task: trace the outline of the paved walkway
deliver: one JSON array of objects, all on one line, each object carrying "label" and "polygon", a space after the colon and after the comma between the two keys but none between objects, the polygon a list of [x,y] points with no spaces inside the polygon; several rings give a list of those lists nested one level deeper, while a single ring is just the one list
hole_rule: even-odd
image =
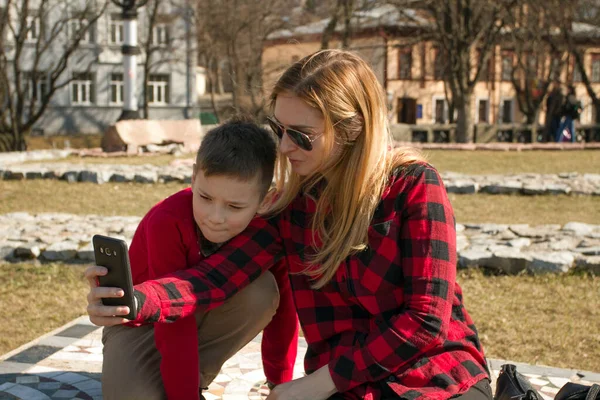
[{"label": "paved walkway", "polygon": [[[102,399],[100,377],[102,358],[101,329],[91,324],[86,317],[81,317],[60,328],[0,357],[0,399],[50,400],[61,399],[74,399],[89,400]],[[258,336],[224,365],[223,369],[205,394],[206,400],[260,400],[266,397],[268,390],[263,384],[265,378],[262,371],[260,355],[260,336]],[[521,373],[525,374],[545,399],[553,399],[559,388],[569,381],[575,381],[588,384],[593,382],[600,383],[600,373],[544,367],[515,363]],[[296,377],[302,376],[302,362],[306,349],[306,342],[301,338],[295,372]],[[500,366],[507,361],[490,359],[489,364],[496,380]]]}]

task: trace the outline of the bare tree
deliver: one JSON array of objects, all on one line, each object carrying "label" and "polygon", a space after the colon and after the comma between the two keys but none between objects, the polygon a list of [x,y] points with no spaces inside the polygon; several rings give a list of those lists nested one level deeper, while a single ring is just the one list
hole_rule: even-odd
[{"label": "bare tree", "polygon": [[0,110],[0,151],[26,150],[25,137],[43,114],[56,91],[68,85],[73,80],[73,76],[66,76],[65,72],[70,64],[86,65],[88,72],[96,56],[93,49],[82,49],[79,44],[91,40],[95,24],[106,8],[108,3],[89,0],[76,1],[64,0],[39,0],[34,9],[28,0],[8,0],[2,14],[0,49],[0,97],[3,101]]},{"label": "bare tree", "polygon": [[[556,10],[553,14],[553,18],[560,31],[560,36],[574,60],[574,66],[579,72],[583,83],[590,98],[595,111],[595,123],[600,123],[600,98],[593,88],[591,79],[586,67],[584,54],[589,35],[596,38],[600,31],[600,3],[596,0],[578,0],[574,2],[567,7],[559,0],[552,0],[548,6],[549,10]],[[581,26],[581,30],[575,29]],[[561,5],[563,5],[559,8],[554,8]]]},{"label": "bare tree", "polygon": [[329,47],[329,43],[334,34],[340,18],[342,19],[344,25],[341,38],[341,48],[348,48],[350,44],[351,34],[351,21],[355,6],[355,0],[337,0],[335,5],[331,11],[330,19],[323,32],[321,42],[321,49],[325,49]]},{"label": "bare tree", "polygon": [[[423,30],[422,39],[434,41],[443,49],[448,65],[446,79],[452,99],[457,112],[457,142],[469,142],[473,140],[472,100],[475,87],[495,45],[517,0],[420,0],[391,0],[407,18],[413,18],[415,23],[420,23]],[[408,9],[418,11],[415,15],[407,13]],[[427,23],[422,24],[423,18]],[[412,17],[417,14],[419,18]]]},{"label": "bare tree", "polygon": [[511,74],[511,80],[516,93],[517,102],[526,119],[526,123],[532,125],[532,135],[537,136],[537,126],[542,105],[552,83],[559,84],[561,72],[567,59],[564,46],[555,36],[554,18],[547,11],[547,4],[542,4],[533,0],[525,0],[516,8],[516,12],[510,15],[510,20],[507,25],[507,33],[504,37],[504,43],[514,51],[516,62]]},{"label": "bare tree", "polygon": [[208,0],[198,0],[197,7],[197,28],[200,47],[205,46],[215,52],[208,54],[205,48],[199,50],[209,67],[215,64],[219,67],[226,66],[227,70],[222,72],[228,74],[232,84],[232,95],[233,107],[239,112],[248,113],[258,117],[262,114],[265,102],[262,81],[263,74],[262,65],[262,53],[263,45],[270,33],[282,28],[286,25],[286,14],[289,10],[289,2],[282,0],[228,0],[224,1]]}]

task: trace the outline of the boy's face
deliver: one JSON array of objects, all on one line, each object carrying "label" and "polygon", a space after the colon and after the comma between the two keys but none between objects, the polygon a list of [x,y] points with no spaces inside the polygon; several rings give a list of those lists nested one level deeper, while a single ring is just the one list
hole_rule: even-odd
[{"label": "boy's face", "polygon": [[261,201],[261,187],[258,177],[249,181],[240,180],[234,177],[219,175],[205,176],[204,172],[194,166],[194,172],[192,176],[193,206],[193,212],[195,220],[205,238],[212,242],[217,243],[225,242],[242,232],[257,213],[262,210],[268,201]]}]

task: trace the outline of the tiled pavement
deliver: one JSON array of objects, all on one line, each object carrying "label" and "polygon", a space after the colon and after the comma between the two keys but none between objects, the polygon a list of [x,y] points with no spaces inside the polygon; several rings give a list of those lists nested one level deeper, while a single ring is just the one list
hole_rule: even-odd
[{"label": "tiled pavement", "polygon": [[[0,400],[9,399],[43,400],[68,399],[102,400],[100,378],[102,358],[101,329],[90,324],[86,317],[81,317],[60,328],[0,357]],[[206,400],[259,400],[265,398],[269,391],[263,384],[265,378],[261,368],[260,336],[255,339],[225,364],[220,374],[209,388],[209,393],[205,393]],[[582,371],[569,370],[514,363],[546,399],[552,399],[560,387],[570,380],[582,383],[600,382],[600,374]],[[306,343],[301,339],[295,371],[296,378],[302,376],[302,361],[306,348]],[[494,372],[494,382],[500,366],[507,362],[502,360],[489,360],[490,369]]]}]

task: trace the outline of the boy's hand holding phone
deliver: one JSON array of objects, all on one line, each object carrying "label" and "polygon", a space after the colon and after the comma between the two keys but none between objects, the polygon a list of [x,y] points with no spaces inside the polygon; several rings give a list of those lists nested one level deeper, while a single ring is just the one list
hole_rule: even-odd
[{"label": "boy's hand holding phone", "polygon": [[136,318],[137,313],[135,301],[133,294],[133,288],[127,246],[125,242],[121,240],[104,236],[94,235],[93,240],[95,258],[98,265],[88,267],[85,272],[90,288],[87,311],[91,322],[100,326],[108,326],[122,324]]}]

